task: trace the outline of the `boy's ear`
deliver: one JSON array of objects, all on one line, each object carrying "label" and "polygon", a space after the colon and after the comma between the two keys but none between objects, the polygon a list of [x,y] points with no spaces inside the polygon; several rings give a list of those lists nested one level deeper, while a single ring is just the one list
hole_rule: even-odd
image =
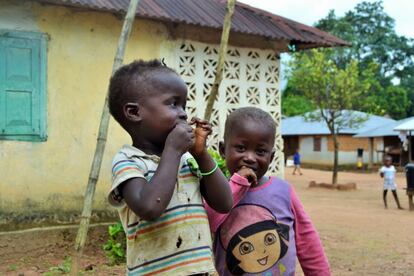
[{"label": "boy's ear", "polygon": [[126,103],[124,106],[123,110],[125,118],[127,118],[127,120],[135,122],[140,122],[142,119],[140,112],[139,104],[137,103]]},{"label": "boy's ear", "polygon": [[221,157],[224,158],[225,158],[225,146],[224,141],[220,141],[219,144],[219,152]]}]

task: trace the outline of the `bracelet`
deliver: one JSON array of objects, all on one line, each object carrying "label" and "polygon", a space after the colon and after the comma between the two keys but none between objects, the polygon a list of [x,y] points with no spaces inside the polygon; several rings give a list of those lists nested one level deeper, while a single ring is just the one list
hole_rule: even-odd
[{"label": "bracelet", "polygon": [[211,171],[204,173],[200,171],[200,175],[203,176],[208,176],[214,173],[218,168],[218,164],[214,159],[215,166]]}]

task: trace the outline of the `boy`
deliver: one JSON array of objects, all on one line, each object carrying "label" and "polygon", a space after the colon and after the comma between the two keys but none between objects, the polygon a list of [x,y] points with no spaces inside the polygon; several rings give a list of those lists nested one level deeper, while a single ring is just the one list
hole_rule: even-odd
[{"label": "boy", "polygon": [[384,177],[383,192],[383,197],[384,205],[385,209],[388,209],[387,202],[387,194],[389,188],[391,190],[397,205],[398,209],[403,209],[400,204],[397,194],[397,187],[395,181],[396,168],[392,165],[392,160],[391,156],[386,156],[384,160],[384,164],[385,165],[380,168],[380,175],[383,179]]},{"label": "boy", "polygon": [[232,195],[226,179],[206,150],[206,138],[211,132],[211,126],[205,121],[196,118],[190,122],[196,126],[194,131],[187,122],[185,110],[187,95],[186,85],[176,72],[155,60],[147,62],[136,61],[119,69],[111,79],[109,93],[109,108],[112,115],[131,137],[133,146],[124,145],[113,159],[113,182],[109,197],[110,204],[117,206],[123,226],[127,236],[127,275],[195,275],[215,272],[211,247],[211,238],[208,222],[201,195],[209,205],[219,213],[227,213],[232,205]]},{"label": "boy", "polygon": [[301,265],[305,275],[329,276],[330,272],[329,264],[317,233],[305,211],[292,186],[283,180],[268,175],[267,171],[275,153],[274,147],[276,128],[276,124],[269,114],[257,108],[246,107],[235,110],[228,116],[225,126],[224,143],[220,143],[220,151],[232,176],[230,180],[231,188],[233,192],[235,205],[228,215],[219,214],[207,206],[212,231],[215,232],[215,251],[216,267],[220,276],[243,275],[295,275],[296,257]]},{"label": "boy", "polygon": [[295,175],[296,173],[297,170],[301,176],[302,175],[301,168],[300,169],[301,162],[300,153],[299,155],[299,151],[298,148],[295,152],[294,156],[293,157],[294,165],[294,169],[292,174]]}]

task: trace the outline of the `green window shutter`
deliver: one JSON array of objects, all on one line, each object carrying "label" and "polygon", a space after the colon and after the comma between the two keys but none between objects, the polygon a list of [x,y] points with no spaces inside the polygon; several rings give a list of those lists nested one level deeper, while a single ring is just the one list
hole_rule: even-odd
[{"label": "green window shutter", "polygon": [[0,32],[0,139],[32,141],[42,141],[46,140],[46,95],[45,91],[46,73],[46,40],[42,34],[19,32],[3,32]]}]

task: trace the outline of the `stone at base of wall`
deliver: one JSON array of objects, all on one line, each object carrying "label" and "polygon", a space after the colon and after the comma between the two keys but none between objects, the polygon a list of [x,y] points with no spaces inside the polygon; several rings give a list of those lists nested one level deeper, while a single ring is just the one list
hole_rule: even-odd
[{"label": "stone at base of wall", "polygon": [[[55,210],[53,211],[18,213],[10,213],[0,212],[0,231],[12,231],[38,227],[52,226],[61,225],[78,224],[80,220],[81,214],[80,212],[70,211]],[[119,217],[116,211],[102,210],[93,210],[91,218],[91,223],[108,222],[116,221]]]}]

